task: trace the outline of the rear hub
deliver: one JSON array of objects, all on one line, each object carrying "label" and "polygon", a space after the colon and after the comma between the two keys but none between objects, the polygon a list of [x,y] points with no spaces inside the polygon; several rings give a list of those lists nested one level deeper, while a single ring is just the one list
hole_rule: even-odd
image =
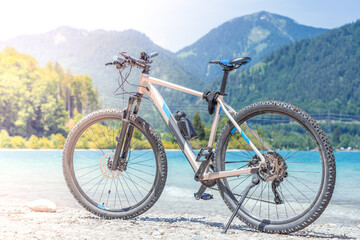
[{"label": "rear hub", "polygon": [[262,180],[266,182],[272,181],[276,181],[281,182],[284,178],[288,176],[286,163],[283,157],[279,154],[275,152],[270,152],[263,154],[263,155],[265,159],[265,164],[260,164],[259,175]]}]

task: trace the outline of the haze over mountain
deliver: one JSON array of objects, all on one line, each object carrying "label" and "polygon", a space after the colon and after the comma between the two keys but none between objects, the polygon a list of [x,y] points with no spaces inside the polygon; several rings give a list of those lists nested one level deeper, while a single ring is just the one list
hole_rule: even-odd
[{"label": "haze over mountain", "polygon": [[[230,86],[227,91],[229,95],[226,99],[238,109],[243,106],[262,100],[280,100],[294,104],[302,108],[311,113],[328,113],[326,112],[345,114],[360,115],[360,20],[358,21],[327,32],[319,36],[309,40],[305,40],[292,44],[284,46],[278,50],[273,52],[257,65],[244,72],[231,75],[228,81]],[[220,79],[212,84],[215,89],[220,82]]]},{"label": "haze over mountain", "polygon": [[[131,54],[138,57],[142,51],[150,52],[155,51],[159,51],[159,56],[155,59],[151,70],[151,74],[156,77],[172,82],[180,80],[182,84],[188,87],[192,87],[196,86],[197,81],[194,75],[181,66],[175,54],[162,48],[151,41],[145,34],[132,30],[128,30],[120,32],[112,31],[98,30],[89,32],[85,30],[70,28],[72,27],[62,27],[44,34],[20,36],[0,44],[1,49],[5,46],[11,46],[22,52],[27,53],[35,57],[43,65],[49,61],[53,62],[57,61],[65,68],[70,67],[73,72],[77,74],[86,74],[91,76],[96,87],[98,88],[100,95],[104,100],[106,106],[111,104],[108,100],[113,97],[113,93],[118,86],[117,81],[119,74],[114,67],[105,67],[104,63],[112,61],[112,57],[122,51],[126,51]],[[134,74],[135,69],[129,79],[133,82],[139,78],[139,74]],[[174,96],[173,92],[170,96]]]},{"label": "haze over mountain", "polygon": [[207,64],[210,60],[242,57],[247,56],[252,58],[252,65],[258,62],[268,53],[277,49],[283,45],[303,39],[314,37],[327,31],[327,29],[310,27],[302,25],[290,18],[271,13],[264,11],[236,18],[230,21],[226,22],[212,30],[207,34],[193,44],[184,48],[177,53],[177,56],[183,60],[184,64],[201,78],[205,77],[204,81],[211,81],[221,73],[217,66]]},{"label": "haze over mountain", "polygon": [[[43,65],[48,61],[57,61],[65,68],[70,68],[74,74],[86,74],[91,76],[105,107],[118,105],[113,96],[113,92],[118,87],[117,80],[120,76],[114,67],[105,67],[104,63],[111,61],[113,56],[120,51],[125,51],[136,56],[142,51],[159,51],[159,56],[154,61],[151,71],[152,76],[193,88],[205,92],[204,83],[208,84],[223,72],[219,66],[209,66],[208,61],[214,59],[221,59],[242,56],[249,56],[253,59],[253,63],[259,61],[266,54],[283,45],[300,39],[313,37],[326,31],[326,29],[315,28],[301,25],[289,18],[266,12],[259,12],[229,21],[214,29],[196,42],[180,51],[176,54],[166,50],[155,44],[144,34],[134,30],[128,30],[119,32],[101,30],[89,31],[67,27],[61,27],[50,32],[41,34],[20,36],[7,41],[0,43],[0,48],[11,46],[22,52],[32,55]],[[161,89],[169,106],[180,106],[179,98],[188,103],[195,101],[193,97],[178,92]],[[131,82],[137,81],[140,75],[132,73],[130,78]]]}]

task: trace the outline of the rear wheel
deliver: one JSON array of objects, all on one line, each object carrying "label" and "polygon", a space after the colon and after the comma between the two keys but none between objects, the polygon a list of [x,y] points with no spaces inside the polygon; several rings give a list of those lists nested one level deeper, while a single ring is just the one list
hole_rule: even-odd
[{"label": "rear wheel", "polygon": [[[249,192],[237,215],[241,220],[250,226],[265,232],[278,233],[287,233],[299,230],[309,225],[319,217],[329,203],[335,184],[335,159],[330,145],[326,135],[317,123],[307,114],[295,106],[280,102],[261,102],[248,106],[241,110],[234,118],[252,142],[260,151],[267,161],[267,165],[260,168],[259,173],[260,183]],[[259,166],[259,159],[235,128],[230,121],[223,129],[220,135],[216,149],[215,167],[217,171],[245,168],[252,166]],[[237,202],[243,191],[251,182],[251,174],[237,177],[230,177],[218,180],[218,186],[222,197],[232,212],[236,208]]]},{"label": "rear wheel", "polygon": [[111,166],[115,152],[117,142],[116,139],[122,127],[122,111],[114,109],[95,111],[77,123],[70,133],[66,141],[63,152],[63,170],[66,182],[71,192],[79,203],[92,213],[107,218],[131,218],[141,214],[150,208],[160,196],[165,184],[167,173],[167,163],[164,148],[158,136],[151,126],[141,118],[130,115],[130,124],[134,129],[127,157],[117,170],[111,170]]}]

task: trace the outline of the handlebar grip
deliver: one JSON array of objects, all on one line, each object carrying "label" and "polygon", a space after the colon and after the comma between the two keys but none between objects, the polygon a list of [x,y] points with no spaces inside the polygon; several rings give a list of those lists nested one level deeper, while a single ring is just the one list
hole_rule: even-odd
[{"label": "handlebar grip", "polygon": [[149,56],[149,58],[153,58],[159,55],[158,52],[155,52],[151,53],[147,56]]}]

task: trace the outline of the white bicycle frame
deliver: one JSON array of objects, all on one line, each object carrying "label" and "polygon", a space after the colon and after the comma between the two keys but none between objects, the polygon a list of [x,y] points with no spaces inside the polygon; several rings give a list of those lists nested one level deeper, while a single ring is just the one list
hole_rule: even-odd
[{"label": "white bicycle frame", "polygon": [[[153,102],[160,113],[164,121],[168,126],[175,138],[195,172],[199,170],[200,162],[195,161],[197,156],[189,143],[182,135],[179,130],[175,119],[168,107],[163,98],[154,85],[159,85],[170,88],[202,98],[203,93],[198,91],[187,88],[182,86],[149,76],[148,74],[142,73],[137,91],[140,94],[144,94],[150,97]],[[237,130],[261,160],[260,164],[265,164],[265,158],[247,136],[231,115],[235,113],[234,109],[223,101],[223,96],[221,95],[216,99],[217,103],[215,113],[208,142],[208,147],[212,149],[214,144],[221,111],[223,111],[234,126],[233,131]],[[208,167],[200,180],[212,180],[227,177],[238,176],[251,173],[253,169],[258,171],[258,167],[251,167],[243,169],[236,169],[227,171],[213,172],[209,171]],[[271,152],[270,148],[253,129],[245,123],[246,128]]]}]

